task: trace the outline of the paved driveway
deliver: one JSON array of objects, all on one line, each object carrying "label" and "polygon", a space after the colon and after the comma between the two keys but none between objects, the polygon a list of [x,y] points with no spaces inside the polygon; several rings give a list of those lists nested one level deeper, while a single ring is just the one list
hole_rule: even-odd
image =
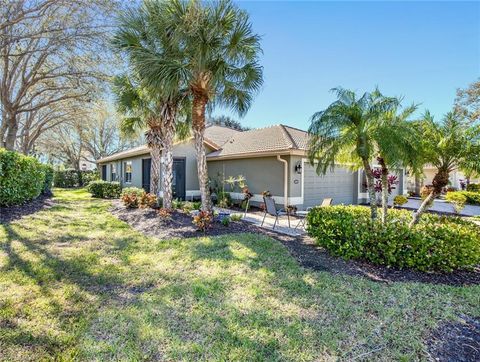
[{"label": "paved driveway", "polygon": [[[445,213],[450,213],[455,214],[454,208],[451,204],[443,200],[439,200],[435,200],[433,206],[428,210],[435,211]],[[464,209],[462,210],[461,215],[466,216],[475,216],[480,215],[480,206],[466,205]],[[418,209],[422,201],[418,199],[409,198],[407,203],[402,206],[404,208],[408,208],[414,210]]]}]

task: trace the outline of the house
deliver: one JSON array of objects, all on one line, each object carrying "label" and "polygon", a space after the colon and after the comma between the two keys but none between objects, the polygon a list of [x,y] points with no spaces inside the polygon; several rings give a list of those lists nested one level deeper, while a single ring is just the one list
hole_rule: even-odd
[{"label": "house", "polygon": [[[262,191],[269,190],[278,205],[295,205],[300,209],[320,204],[323,198],[333,198],[334,204],[356,204],[366,202],[368,197],[365,186],[365,178],[362,171],[353,171],[340,165],[325,175],[317,175],[314,166],[310,165],[307,159],[308,134],[304,131],[285,125],[277,125],[242,132],[225,127],[211,125],[205,129],[205,144],[209,177],[219,182],[231,176],[236,177],[240,175],[244,176],[250,191],[254,196],[251,200],[253,204],[262,202]],[[121,182],[123,187],[134,186],[149,190],[151,160],[149,150],[146,146],[141,146],[103,158],[97,161],[104,180]],[[195,151],[193,138],[175,143],[173,150],[174,166],[173,192],[174,198],[185,199],[200,198],[198,182]],[[399,182],[393,194],[404,194],[406,180],[402,169],[397,174]],[[241,190],[231,190],[225,185],[225,191],[231,191],[232,199],[242,199]]]}]

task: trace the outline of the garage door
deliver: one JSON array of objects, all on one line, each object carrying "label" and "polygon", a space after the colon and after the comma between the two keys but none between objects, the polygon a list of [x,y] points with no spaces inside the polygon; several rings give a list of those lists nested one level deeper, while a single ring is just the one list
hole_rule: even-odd
[{"label": "garage door", "polygon": [[308,164],[305,164],[304,185],[304,207],[309,207],[319,205],[324,198],[333,198],[333,204],[350,204],[354,203],[354,186],[355,180],[354,173],[347,169],[343,168],[337,168],[333,171],[329,171],[326,175],[317,175],[314,167]]}]

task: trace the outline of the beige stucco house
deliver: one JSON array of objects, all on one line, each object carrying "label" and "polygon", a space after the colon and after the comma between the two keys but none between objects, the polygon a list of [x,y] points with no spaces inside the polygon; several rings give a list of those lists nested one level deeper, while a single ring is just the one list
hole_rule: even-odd
[{"label": "beige stucco house", "polygon": [[[356,204],[365,202],[367,198],[362,171],[353,171],[340,165],[325,175],[317,175],[315,167],[310,165],[307,159],[307,150],[308,134],[304,131],[284,125],[276,125],[242,132],[225,127],[210,126],[205,129],[205,141],[209,178],[221,181],[231,176],[236,177],[240,175],[244,176],[249,189],[254,195],[252,203],[262,202],[262,191],[269,190],[279,205],[295,205],[301,209],[320,204],[323,198],[333,198],[333,204]],[[145,145],[115,154],[97,161],[104,180],[121,182],[123,187],[134,186],[149,190],[150,170],[150,151]],[[173,149],[174,161],[174,197],[182,199],[191,199],[200,197],[197,175],[196,160],[193,138],[175,144]],[[402,194],[406,188],[406,178],[402,169],[398,174],[399,183],[393,194]],[[231,192],[232,198],[244,198],[238,189]]]}]

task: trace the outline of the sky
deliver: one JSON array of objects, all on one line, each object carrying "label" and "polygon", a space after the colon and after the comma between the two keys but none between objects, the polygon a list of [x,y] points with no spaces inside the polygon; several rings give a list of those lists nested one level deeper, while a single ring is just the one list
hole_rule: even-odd
[{"label": "sky", "polygon": [[[264,70],[264,84],[247,115],[239,121],[246,126],[257,128],[275,124],[284,124],[307,130],[312,114],[325,108],[336,99],[329,89],[339,86],[362,93],[378,86],[383,94],[390,96],[403,96],[405,106],[413,102],[420,104],[418,114],[427,109],[438,119],[452,108],[456,90],[467,86],[480,76],[480,2],[397,2],[387,1],[365,2],[237,1],[238,5],[249,13],[254,31],[262,36],[261,42],[263,53],[260,60]],[[227,110],[216,109],[213,114],[234,115]]]}]

